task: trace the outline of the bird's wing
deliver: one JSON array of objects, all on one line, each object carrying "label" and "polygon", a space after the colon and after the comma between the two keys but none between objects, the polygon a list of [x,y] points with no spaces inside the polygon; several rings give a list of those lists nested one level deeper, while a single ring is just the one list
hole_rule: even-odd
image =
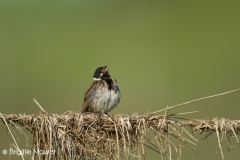
[{"label": "bird's wing", "polygon": [[93,103],[94,103],[93,101],[96,93],[97,87],[100,81],[94,81],[92,84],[85,93],[84,98],[84,102],[82,106],[82,113],[85,112],[94,112],[93,107]]}]

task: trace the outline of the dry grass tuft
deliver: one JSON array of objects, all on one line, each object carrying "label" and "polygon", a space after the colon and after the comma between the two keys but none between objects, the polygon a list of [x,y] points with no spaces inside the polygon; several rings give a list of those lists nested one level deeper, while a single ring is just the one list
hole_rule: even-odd
[{"label": "dry grass tuft", "polygon": [[[82,114],[69,111],[61,115],[49,113],[45,111],[41,113],[32,115],[18,114],[14,114],[6,115],[0,114],[0,117],[3,121],[15,141],[14,137],[11,133],[8,125],[11,125],[16,128],[21,132],[23,127],[33,135],[33,143],[32,150],[41,150],[47,152],[46,154],[33,153],[33,159],[118,159],[122,157],[137,157],[140,159],[144,158],[146,146],[158,152],[161,158],[166,157],[169,159],[173,159],[172,152],[177,152],[181,157],[181,147],[186,146],[194,151],[192,146],[196,145],[197,139],[185,128],[190,126],[193,132],[207,135],[215,132],[218,138],[218,142],[222,157],[224,159],[223,153],[221,147],[221,142],[220,135],[226,135],[226,137],[235,137],[237,142],[239,143],[238,136],[240,133],[240,120],[216,119],[201,119],[197,120],[193,119],[180,118],[179,115],[184,114],[189,114],[194,112],[183,113],[168,115],[167,111],[172,108],[182,105],[181,104],[161,110],[162,115],[155,115],[161,111],[158,111],[140,116],[136,114],[128,115],[117,115],[90,113],[86,113]],[[17,143],[15,142],[15,146],[19,149]],[[199,100],[209,98],[206,97]]]},{"label": "dry grass tuft", "polygon": [[[3,115],[6,122],[17,128],[26,127],[32,132],[33,138],[33,145],[32,149],[37,150],[54,151],[54,154],[41,154],[35,153],[33,158],[46,159],[83,159],[87,158],[94,159],[98,158],[103,159],[117,159],[122,156],[127,157],[132,156],[136,156],[140,158],[144,157],[146,144],[149,144],[149,139],[147,139],[147,134],[153,131],[154,137],[150,142],[163,156],[167,156],[170,160],[172,158],[171,151],[173,149],[180,154],[181,149],[180,144],[189,146],[194,145],[197,140],[185,129],[185,126],[190,126],[194,132],[197,132],[203,134],[214,132],[218,134],[236,135],[240,133],[240,121],[233,121],[225,119],[194,120],[190,119],[180,119],[174,116],[164,116],[166,115],[140,117],[136,114],[132,115],[115,115],[117,116],[102,114],[82,114],[71,112],[69,111],[62,115],[46,113],[41,113],[33,115],[23,115],[19,114],[7,115]],[[173,143],[172,138],[177,139],[179,144]],[[184,137],[182,132],[186,133]]]}]

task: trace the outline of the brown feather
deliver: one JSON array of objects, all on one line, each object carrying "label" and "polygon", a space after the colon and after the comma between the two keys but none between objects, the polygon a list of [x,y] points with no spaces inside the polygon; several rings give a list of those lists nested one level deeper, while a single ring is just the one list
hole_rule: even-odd
[{"label": "brown feather", "polygon": [[84,102],[82,106],[82,113],[85,112],[96,112],[95,106],[96,107],[93,101],[94,99],[95,97],[96,99],[94,92],[97,92],[95,91],[100,89],[99,86],[103,87],[107,85],[108,84],[104,81],[106,80],[101,80],[99,81],[94,81],[85,93],[84,98]]}]

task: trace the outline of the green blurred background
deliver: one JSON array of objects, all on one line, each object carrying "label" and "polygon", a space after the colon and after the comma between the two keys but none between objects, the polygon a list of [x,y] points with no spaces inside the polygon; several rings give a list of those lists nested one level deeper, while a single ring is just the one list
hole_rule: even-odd
[{"label": "green blurred background", "polygon": [[[18,1],[0,1],[0,112],[6,114],[16,113],[23,114],[31,114],[41,112],[33,101],[34,97],[48,112],[61,114],[69,110],[80,112],[84,93],[91,83],[94,70],[99,66],[108,65],[112,77],[117,79],[122,95],[121,104],[111,113],[116,114],[123,114],[134,113],[143,114],[149,111],[155,111],[171,105],[206,96],[240,88],[240,9],[240,3],[236,1],[101,1],[94,0],[90,1]],[[176,113],[199,110],[199,113],[183,116],[193,118],[202,118],[223,117],[231,119],[239,119],[240,92],[202,101],[170,110],[170,113]],[[218,149],[215,133],[207,141],[199,139],[196,149],[203,159],[213,159]],[[8,159],[9,155],[3,155],[1,150],[10,148],[9,139],[5,126],[1,123],[0,154],[0,159]],[[238,159],[240,155],[238,145],[234,143],[235,150],[228,151],[227,142],[223,141],[223,148],[226,159]],[[182,151],[182,159],[199,159],[196,155],[186,146]],[[148,149],[146,159],[160,159],[160,155]],[[10,156],[10,159],[22,159],[17,156]],[[220,160],[220,151],[215,158]],[[26,144],[23,139],[22,144],[24,149]],[[20,136],[16,130],[16,136]]]}]

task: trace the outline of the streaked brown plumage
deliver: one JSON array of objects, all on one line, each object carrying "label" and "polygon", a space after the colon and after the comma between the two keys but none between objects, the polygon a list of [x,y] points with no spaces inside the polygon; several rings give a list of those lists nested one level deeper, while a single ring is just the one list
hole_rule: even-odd
[{"label": "streaked brown plumage", "polygon": [[108,66],[105,66],[97,68],[94,74],[93,79],[94,80],[92,84],[89,88],[85,93],[84,100],[84,102],[82,106],[82,112],[91,112],[106,113],[110,111],[116,107],[119,104],[121,96],[120,91],[118,87],[117,82],[116,80],[111,78],[106,67]]}]

